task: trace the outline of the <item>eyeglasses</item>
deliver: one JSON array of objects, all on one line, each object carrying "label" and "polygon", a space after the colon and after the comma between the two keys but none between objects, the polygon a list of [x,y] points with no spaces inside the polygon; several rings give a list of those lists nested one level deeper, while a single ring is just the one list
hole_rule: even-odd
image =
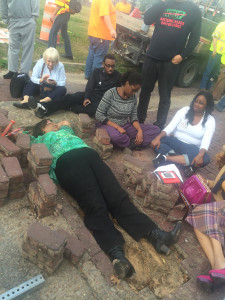
[{"label": "eyeglasses", "polygon": [[104,64],[107,68],[111,68],[114,69],[116,65],[114,64],[115,65],[108,64]]},{"label": "eyeglasses", "polygon": [[194,102],[200,105],[205,106],[207,104],[203,102],[196,99]]}]

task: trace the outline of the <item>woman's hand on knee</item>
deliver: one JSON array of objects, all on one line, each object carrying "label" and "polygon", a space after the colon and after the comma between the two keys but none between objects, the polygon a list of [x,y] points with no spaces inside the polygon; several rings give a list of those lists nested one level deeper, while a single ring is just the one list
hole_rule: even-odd
[{"label": "woman's hand on knee", "polygon": [[152,140],[151,144],[151,148],[154,150],[159,148],[160,144],[160,138],[157,136],[156,138]]},{"label": "woman's hand on knee", "polygon": [[140,130],[138,130],[135,141],[135,144],[139,145],[143,143],[143,132],[141,128]]},{"label": "woman's hand on knee", "polygon": [[201,167],[203,164],[203,156],[198,154],[196,157],[195,156],[191,164],[191,165],[197,167]]}]

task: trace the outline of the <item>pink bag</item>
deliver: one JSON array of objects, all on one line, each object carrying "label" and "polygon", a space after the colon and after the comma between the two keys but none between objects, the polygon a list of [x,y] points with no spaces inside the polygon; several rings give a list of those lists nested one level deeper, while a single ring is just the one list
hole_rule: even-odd
[{"label": "pink bag", "polygon": [[210,189],[204,182],[203,178],[198,174],[196,174],[187,179],[180,187],[180,193],[183,199],[184,196],[185,198],[189,204],[188,206],[186,202],[185,204],[190,208],[192,204],[202,204],[211,202],[212,198],[212,194]]}]

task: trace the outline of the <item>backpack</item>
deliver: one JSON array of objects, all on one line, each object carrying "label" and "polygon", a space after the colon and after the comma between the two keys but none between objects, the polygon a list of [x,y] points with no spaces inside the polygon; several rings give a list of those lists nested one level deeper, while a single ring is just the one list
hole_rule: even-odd
[{"label": "backpack", "polygon": [[80,13],[79,12],[81,11],[82,7],[81,3],[77,0],[70,0],[69,5],[69,10],[70,14]]},{"label": "backpack", "polygon": [[30,79],[28,74],[24,73],[15,73],[12,78],[10,82],[10,93],[13,98],[18,98],[22,97],[22,93],[25,86],[28,83]]}]

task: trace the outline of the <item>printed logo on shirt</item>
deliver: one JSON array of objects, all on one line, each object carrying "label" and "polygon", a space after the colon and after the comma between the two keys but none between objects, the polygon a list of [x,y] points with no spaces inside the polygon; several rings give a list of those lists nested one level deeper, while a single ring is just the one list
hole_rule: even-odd
[{"label": "printed logo on shirt", "polygon": [[181,28],[184,24],[185,23],[181,20],[187,15],[187,13],[183,11],[179,11],[174,9],[166,9],[164,13],[163,14],[164,18],[163,16],[160,20],[161,21],[161,25],[171,27]]}]

